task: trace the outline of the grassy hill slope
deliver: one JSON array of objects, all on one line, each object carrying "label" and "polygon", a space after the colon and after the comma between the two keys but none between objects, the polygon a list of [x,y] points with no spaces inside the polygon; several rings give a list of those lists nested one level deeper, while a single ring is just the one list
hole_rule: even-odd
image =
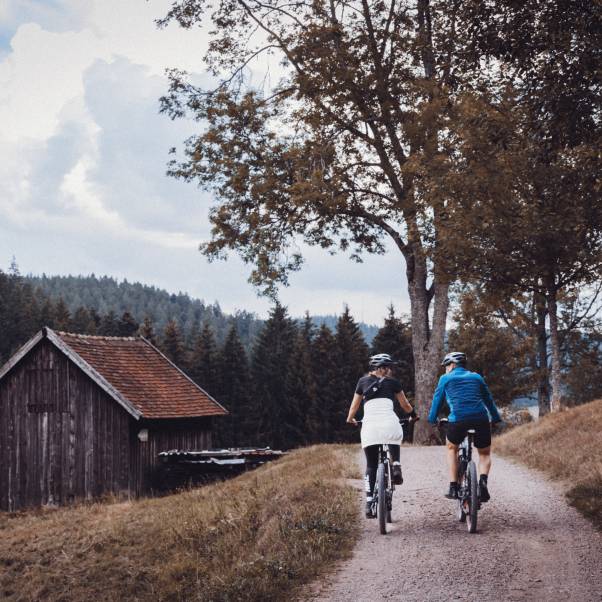
[{"label": "grassy hill slope", "polygon": [[496,452],[525,463],[529,466],[541,470],[554,479],[561,480],[567,483],[567,496],[572,504],[596,524],[598,528],[602,528],[602,399],[558,413],[547,415],[539,421],[520,426],[497,438],[494,445]]},{"label": "grassy hill slope", "polygon": [[332,561],[345,556],[353,544],[359,519],[356,492],[340,477],[358,477],[348,471],[355,469],[345,446],[314,446],[293,452],[282,459],[229,481],[166,497],[133,502],[105,503],[12,515],[0,514],[0,598],[4,600],[222,600],[257,601],[282,600],[298,585],[316,576]]}]

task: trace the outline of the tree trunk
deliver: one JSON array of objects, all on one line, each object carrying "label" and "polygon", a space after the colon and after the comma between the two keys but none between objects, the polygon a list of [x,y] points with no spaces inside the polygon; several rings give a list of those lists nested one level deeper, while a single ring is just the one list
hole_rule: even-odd
[{"label": "tree trunk", "polygon": [[551,397],[550,408],[552,412],[556,412],[560,410],[562,405],[562,395],[561,388],[562,384],[561,375],[561,361],[560,344],[558,332],[557,307],[556,294],[556,290],[549,290],[547,297],[548,303],[548,311],[550,327],[551,359]]},{"label": "tree trunk", "polygon": [[547,344],[548,338],[546,330],[546,321],[547,309],[545,303],[545,299],[543,295],[536,293],[534,300],[536,307],[537,320],[536,324],[537,330],[537,375],[538,383],[537,394],[539,413],[539,417],[541,417],[550,411],[550,397],[548,367],[548,357]]},{"label": "tree trunk", "polygon": [[[408,268],[408,283],[411,308],[412,341],[415,369],[415,408],[421,419],[416,425],[414,436],[417,443],[433,443],[436,438],[426,419],[429,411],[435,387],[443,350],[448,306],[449,302],[448,294],[449,288],[448,283],[434,281],[431,294],[427,287],[427,274],[426,261],[415,259]],[[434,305],[431,323],[429,317],[429,308],[432,301]]]}]

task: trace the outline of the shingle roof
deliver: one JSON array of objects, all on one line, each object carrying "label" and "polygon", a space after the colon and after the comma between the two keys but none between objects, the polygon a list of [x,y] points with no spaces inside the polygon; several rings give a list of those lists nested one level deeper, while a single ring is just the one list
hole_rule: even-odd
[{"label": "shingle roof", "polygon": [[46,329],[50,340],[56,337],[93,369],[92,376],[95,371],[117,392],[122,401],[129,402],[143,418],[175,418],[224,415],[228,412],[210,395],[191,380],[146,340],[140,337],[105,337],[56,332]]}]

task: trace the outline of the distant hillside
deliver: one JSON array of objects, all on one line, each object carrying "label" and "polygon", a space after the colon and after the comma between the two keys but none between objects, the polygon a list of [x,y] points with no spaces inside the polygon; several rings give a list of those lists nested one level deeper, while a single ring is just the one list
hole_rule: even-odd
[{"label": "distant hillside", "polygon": [[[165,290],[135,282],[119,281],[112,277],[92,275],[86,276],[37,276],[29,275],[23,278],[34,287],[38,287],[47,295],[55,300],[62,298],[72,313],[82,306],[93,309],[102,315],[112,310],[118,315],[128,310],[139,323],[148,315],[153,320],[156,332],[161,332],[168,320],[175,319],[186,337],[190,336],[196,325],[208,323],[213,327],[218,343],[223,342],[230,324],[235,322],[240,337],[246,347],[250,345],[264,322],[253,313],[241,310],[232,315],[223,312],[217,303],[208,304],[185,293],[172,294]],[[333,315],[313,316],[312,320],[318,325],[324,323],[334,331],[338,317]],[[375,325],[358,324],[369,345],[379,329]]]}]

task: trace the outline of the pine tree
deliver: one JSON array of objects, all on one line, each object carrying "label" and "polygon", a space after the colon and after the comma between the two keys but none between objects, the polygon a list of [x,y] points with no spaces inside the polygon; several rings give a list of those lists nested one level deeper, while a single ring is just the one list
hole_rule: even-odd
[{"label": "pine tree", "polygon": [[389,312],[383,326],[378,332],[372,342],[372,354],[385,353],[389,354],[401,364],[396,370],[396,376],[401,381],[405,394],[411,397],[414,381],[414,365],[411,338],[411,330],[409,325],[395,315],[394,305],[390,305]]},{"label": "pine tree", "polygon": [[312,343],[312,362],[315,385],[315,396],[308,408],[306,419],[307,430],[311,441],[316,442],[330,442],[334,441],[331,426],[331,416],[340,392],[338,386],[338,357],[336,341],[331,331],[326,325],[322,325]]},{"label": "pine tree", "polygon": [[228,410],[229,414],[215,421],[215,428],[216,440],[219,445],[227,447],[238,447],[258,444],[253,435],[249,419],[254,409],[251,404],[249,364],[246,353],[239,337],[236,327],[232,323],[223,346],[218,355],[218,370],[220,385],[220,396],[218,401]]},{"label": "pine tree", "polygon": [[355,434],[346,423],[347,414],[357,381],[367,370],[369,359],[369,349],[357,324],[349,312],[349,308],[345,306],[345,311],[338,320],[335,338],[337,349],[337,383],[338,389],[331,417],[331,431],[335,441],[355,441]]},{"label": "pine tree", "polygon": [[180,366],[183,362],[185,358],[185,352],[180,332],[175,320],[171,319],[168,322],[164,330],[161,345],[161,350],[175,365]]},{"label": "pine tree", "polygon": [[210,326],[206,323],[196,340],[190,357],[188,370],[191,378],[200,386],[213,396],[219,398],[219,386],[218,361],[216,345],[214,333]]},{"label": "pine tree", "polygon": [[288,448],[291,444],[284,436],[290,426],[283,423],[287,416],[286,400],[286,374],[290,367],[291,343],[294,339],[296,328],[294,323],[288,316],[285,308],[277,304],[271,311],[268,319],[258,337],[253,352],[251,372],[253,383],[255,411],[251,417],[257,444],[270,446],[274,448]]}]

